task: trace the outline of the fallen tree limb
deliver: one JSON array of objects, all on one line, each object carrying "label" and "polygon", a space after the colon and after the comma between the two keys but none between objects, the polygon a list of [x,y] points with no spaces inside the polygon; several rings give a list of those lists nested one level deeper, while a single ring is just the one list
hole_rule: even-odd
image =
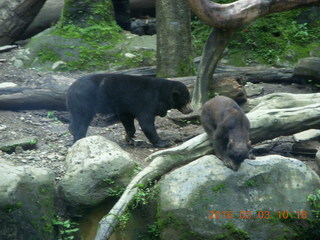
[{"label": "fallen tree limb", "polygon": [[[209,154],[212,150],[211,145],[206,134],[204,133],[188,141],[177,147],[157,152],[149,156],[145,161],[153,161],[132,180],[119,200],[109,213],[100,221],[98,231],[95,240],[105,240],[109,238],[117,224],[121,215],[131,202],[137,192],[139,184],[146,184],[150,181],[157,179],[174,168],[188,163],[202,156]],[[250,138],[253,143],[277,137],[283,135],[288,135],[313,128],[320,128],[320,103],[313,104],[309,104],[314,95],[312,94],[303,94],[305,99],[310,99],[305,101],[305,106],[301,101],[296,102],[300,106],[298,107],[274,109],[272,101],[274,95],[268,95],[264,97],[272,103],[266,102],[262,103],[272,109],[261,108],[257,108],[253,111],[247,114],[251,124],[250,133]],[[287,96],[285,93],[282,100],[281,94],[278,94],[278,103],[286,101]]]},{"label": "fallen tree limb", "polygon": [[8,88],[4,93],[4,89],[0,90],[0,110],[32,110],[37,109],[58,110],[66,110],[65,101],[67,88],[63,88],[57,89],[58,88],[46,89],[24,88]]},{"label": "fallen tree limb", "polygon": [[254,143],[260,142],[264,140],[272,139],[279,136],[285,136],[304,131],[312,128],[319,129],[320,127],[320,102],[315,104],[308,105],[306,106],[293,108],[273,109],[257,109],[247,114],[251,125],[250,129],[251,141]]},{"label": "fallen tree limb", "polygon": [[300,7],[313,6],[319,6],[319,0],[303,0],[305,1],[289,0],[284,1],[276,0],[248,0],[236,1],[231,3],[225,4],[221,4],[213,2],[209,0],[186,0],[189,6],[194,13],[205,23],[215,28],[219,28],[223,29],[228,28],[236,28],[268,14],[273,13],[285,11]]},{"label": "fallen tree limb", "polygon": [[320,93],[301,94],[281,93],[274,93],[256,98],[250,99],[248,99],[246,103],[242,106],[246,112],[253,111],[265,109],[278,109],[291,108],[307,106],[307,105],[319,103],[320,101]]}]

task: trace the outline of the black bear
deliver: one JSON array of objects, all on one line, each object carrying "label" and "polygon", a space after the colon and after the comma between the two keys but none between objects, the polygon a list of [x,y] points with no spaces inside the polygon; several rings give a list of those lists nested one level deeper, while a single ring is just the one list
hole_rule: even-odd
[{"label": "black bear", "polygon": [[74,136],[74,142],[86,136],[88,127],[92,119],[96,113],[103,113],[114,117],[122,123],[126,132],[126,140],[132,145],[135,132],[134,119],[137,118],[142,130],[151,143],[156,147],[166,147],[170,146],[170,142],[161,140],[158,135],[155,128],[154,121],[156,116],[164,117],[169,109],[176,109],[185,114],[192,112],[190,105],[190,95],[186,86],[181,82],[164,79],[139,76],[133,76],[121,74],[91,74],[80,78],[73,83],[69,88],[67,94],[67,108],[70,112],[71,118],[69,129]]},{"label": "black bear", "polygon": [[249,138],[250,124],[246,115],[235,101],[225,96],[218,96],[206,102],[203,106],[201,116],[201,122],[212,144],[215,154],[224,162],[227,167],[237,171],[244,159],[248,158],[251,145]]}]

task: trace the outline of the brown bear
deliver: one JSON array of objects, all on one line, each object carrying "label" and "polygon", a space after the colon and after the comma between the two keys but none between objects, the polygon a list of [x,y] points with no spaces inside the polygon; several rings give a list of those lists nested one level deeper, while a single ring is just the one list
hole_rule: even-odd
[{"label": "brown bear", "polygon": [[236,102],[230,98],[223,96],[218,96],[206,102],[203,106],[201,116],[201,122],[212,144],[215,153],[224,163],[228,167],[236,171],[237,171],[244,160],[249,157],[249,152],[251,145],[249,138],[250,124],[246,115]]},{"label": "brown bear", "polygon": [[156,116],[164,117],[169,109],[176,109],[185,114],[192,112],[190,105],[190,95],[188,89],[183,83],[176,81],[159,78],[155,78],[140,76],[133,76],[122,74],[102,74],[90,74],[80,78],[73,83],[69,88],[67,94],[67,100],[66,104],[71,116],[69,128],[74,138],[74,142],[86,136],[88,127],[92,119],[96,113],[102,113],[109,116],[114,120],[119,120],[124,126],[128,143],[132,144],[136,130],[134,124],[134,119],[137,118],[142,130],[151,143],[156,147],[161,148],[170,146],[170,142],[162,140],[157,134],[154,122]]}]

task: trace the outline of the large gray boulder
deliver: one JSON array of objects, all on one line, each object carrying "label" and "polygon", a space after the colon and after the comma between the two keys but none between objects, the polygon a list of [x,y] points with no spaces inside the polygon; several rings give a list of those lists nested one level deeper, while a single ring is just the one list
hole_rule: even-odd
[{"label": "large gray boulder", "polygon": [[101,136],[91,136],[77,141],[71,148],[66,157],[66,173],[59,184],[65,199],[68,203],[70,205],[75,208],[81,207],[94,206],[100,203],[109,197],[113,197],[118,194],[124,189],[131,179],[134,169],[136,165],[129,154],[123,150],[115,143]]},{"label": "large gray boulder", "polygon": [[255,160],[245,160],[237,172],[225,167],[222,162],[213,155],[209,155],[201,158],[168,174],[160,183],[159,205],[159,222],[163,223],[163,230],[161,234],[161,239],[245,239],[259,240],[276,239],[281,236],[285,239],[291,239],[296,234],[302,234],[296,231],[293,220],[287,219],[289,211],[296,219],[303,220],[306,225],[310,223],[303,218],[312,219],[312,213],[307,200],[307,196],[320,186],[320,179],[313,171],[302,162],[297,160],[275,155],[260,157]]},{"label": "large gray boulder", "polygon": [[52,223],[55,217],[54,198],[55,193],[54,182],[54,175],[52,171],[48,169],[42,169],[29,166],[15,166],[8,162],[0,158],[0,239],[13,240],[36,239],[54,239],[54,233]]}]

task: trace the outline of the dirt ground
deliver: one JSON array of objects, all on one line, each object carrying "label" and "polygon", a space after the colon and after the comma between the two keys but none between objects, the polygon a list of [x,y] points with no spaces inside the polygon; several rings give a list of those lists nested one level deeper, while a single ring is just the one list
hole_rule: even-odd
[{"label": "dirt ground", "polygon": [[[0,151],[0,157],[18,165],[22,165],[26,164],[38,167],[44,167],[52,169],[56,174],[56,180],[58,181],[64,173],[64,163],[65,157],[72,142],[72,137],[68,131],[68,120],[69,116],[67,112],[41,110],[31,111],[0,111],[0,144],[7,141],[17,139],[28,136],[36,136],[38,139],[37,149],[32,150],[20,151],[10,154],[5,153]],[[71,78],[75,78],[87,74],[86,72],[65,72],[61,73],[45,72],[38,71],[34,69],[24,69],[13,66],[10,60],[18,49],[14,50],[0,53],[0,84],[4,82],[10,82],[18,84],[20,86],[37,86],[57,75]],[[133,158],[145,166],[144,158],[157,150],[147,140],[137,124],[137,146],[131,146],[127,145],[124,139],[124,129],[120,123],[109,126],[105,126],[103,117],[99,116],[92,122],[87,135],[101,135],[112,141],[116,142],[125,150],[131,154]],[[166,117],[162,118],[158,117],[156,120],[156,125],[159,136],[163,139],[172,141],[173,145],[177,145],[203,132],[202,127],[198,124],[180,124],[178,125]],[[311,92],[307,87],[299,85],[264,84],[264,94],[279,91],[298,93]],[[285,155],[285,151],[279,153]],[[313,162],[311,167],[315,169]]]}]

